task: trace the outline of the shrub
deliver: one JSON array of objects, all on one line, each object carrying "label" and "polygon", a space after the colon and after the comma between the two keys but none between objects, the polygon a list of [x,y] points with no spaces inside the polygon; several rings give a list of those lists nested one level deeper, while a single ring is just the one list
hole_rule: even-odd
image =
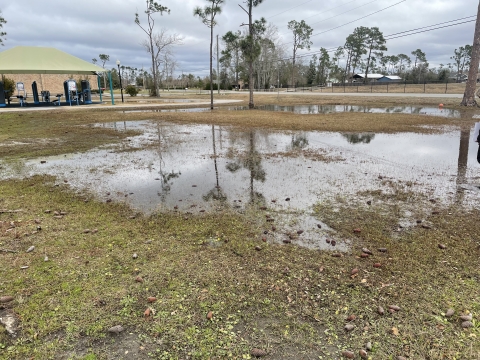
[{"label": "shrub", "polygon": [[125,89],[125,91],[128,95],[133,96],[131,97],[137,96],[138,92],[139,92],[137,88],[136,87],[132,85],[128,85]]},{"label": "shrub", "polygon": [[[206,90],[210,90],[210,85],[212,84],[208,83],[206,84],[204,89]],[[217,90],[218,89],[218,85],[217,84],[213,84],[213,90]]]},{"label": "shrub", "polygon": [[8,78],[4,78],[3,80],[4,90],[7,91],[5,95],[6,98],[8,98],[12,96],[14,94],[16,87],[14,80]]}]

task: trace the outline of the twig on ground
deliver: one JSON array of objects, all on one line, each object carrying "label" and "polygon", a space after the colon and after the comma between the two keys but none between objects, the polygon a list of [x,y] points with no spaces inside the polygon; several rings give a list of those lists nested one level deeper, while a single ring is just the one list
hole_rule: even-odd
[{"label": "twig on ground", "polygon": [[24,211],[20,209],[18,210],[14,210],[0,209],[0,213],[16,213]]},{"label": "twig on ground", "polygon": [[0,249],[0,252],[11,253],[17,253],[18,251],[11,250],[7,249]]}]

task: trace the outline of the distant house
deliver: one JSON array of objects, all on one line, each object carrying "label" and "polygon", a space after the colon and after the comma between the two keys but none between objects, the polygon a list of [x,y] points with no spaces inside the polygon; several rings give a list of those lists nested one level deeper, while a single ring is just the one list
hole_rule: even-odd
[{"label": "distant house", "polygon": [[[448,79],[452,81],[462,82],[466,82],[468,79],[468,75],[466,74],[457,73],[455,74],[451,74]],[[478,77],[477,80],[478,82]]]},{"label": "distant house", "polygon": [[[366,76],[368,80],[375,81],[385,76],[382,74],[377,74],[371,73],[373,74],[369,74]],[[365,74],[354,74],[352,77],[353,81],[356,82],[363,81],[361,80],[365,79]]]},{"label": "distant house", "polygon": [[392,75],[386,75],[388,76],[384,76],[378,79],[377,78],[377,82],[388,83],[398,83],[402,82],[402,78],[398,76]]}]

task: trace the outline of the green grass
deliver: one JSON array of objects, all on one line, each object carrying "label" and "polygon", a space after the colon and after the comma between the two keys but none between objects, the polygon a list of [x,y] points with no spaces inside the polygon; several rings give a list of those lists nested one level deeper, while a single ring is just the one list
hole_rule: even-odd
[{"label": "green grass", "polygon": [[[144,345],[143,358],[208,358],[246,358],[254,347],[268,350],[273,358],[301,358],[302,354],[328,359],[336,357],[342,349],[360,350],[368,340],[374,344],[372,358],[387,359],[396,355],[408,355],[412,358],[449,359],[478,358],[480,326],[463,331],[456,317],[450,320],[441,315],[451,306],[457,314],[471,312],[476,318],[480,310],[478,299],[478,211],[468,212],[451,208],[427,219],[435,225],[429,231],[418,226],[397,235],[392,230],[396,224],[396,210],[387,212],[380,206],[318,204],[317,209],[318,218],[329,224],[343,237],[352,238],[352,250],[341,258],[332,258],[331,253],[263,243],[260,239],[264,226],[258,227],[258,210],[252,209],[245,217],[226,211],[216,214],[185,218],[184,214],[170,213],[130,219],[131,211],[123,205],[87,201],[65,188],[54,187],[52,178],[36,177],[28,180],[1,182],[2,193],[1,208],[23,211],[0,215],[2,237],[0,248],[13,250],[19,253],[0,253],[3,266],[0,283],[1,295],[12,294],[16,300],[8,306],[21,320],[21,336],[14,341],[5,333],[0,333],[0,359],[57,358],[62,354],[108,358],[106,350],[123,341],[123,334],[116,338],[106,332],[111,326],[121,324]],[[392,303],[403,308],[397,313],[380,316],[375,312],[378,305],[388,308]],[[343,329],[350,314],[356,314],[355,330],[347,335]],[[377,254],[371,259],[358,258],[364,245]],[[63,219],[56,219],[44,210],[68,212]],[[154,310],[154,315],[145,320],[143,313],[149,306]],[[387,247],[390,251],[384,255],[374,250],[378,247]],[[350,270],[359,268],[359,275],[351,279]],[[35,219],[40,220],[42,230],[36,233]],[[147,303],[148,296],[154,296],[159,300],[152,304]],[[32,244],[37,247],[33,253],[24,252]],[[389,334],[394,326],[400,331],[398,336]],[[447,250],[439,250],[438,242],[447,244]],[[382,269],[372,268],[374,262],[382,262]],[[205,318],[210,310],[214,314],[211,322]],[[353,228],[361,228],[361,234],[352,235]],[[84,229],[98,229],[97,233],[84,233]],[[16,230],[6,232],[13,220]],[[142,276],[144,283],[135,282],[136,276]],[[50,258],[48,262],[42,261],[45,254]]]},{"label": "green grass", "polygon": [[[248,359],[253,348],[267,350],[270,359],[337,359],[345,348],[357,353],[369,340],[373,345],[371,359],[394,359],[400,355],[415,359],[480,359],[480,304],[478,299],[480,238],[478,234],[480,211],[454,206],[445,208],[418,194],[415,185],[384,181],[380,191],[358,193],[355,197],[316,204],[316,217],[336,230],[336,240],[349,239],[352,248],[340,258],[332,257],[332,252],[262,242],[263,230],[272,228],[265,220],[265,212],[253,206],[242,215],[226,208],[219,212],[201,215],[170,212],[146,216],[138,214],[123,204],[101,202],[89,194],[76,193],[65,184],[57,186],[53,177],[38,176],[27,179],[0,181],[0,296],[13,295],[14,302],[0,305],[0,316],[7,312],[15,314],[20,322],[18,338],[13,339],[0,326],[0,359],[121,359],[130,356],[141,359]],[[14,162],[27,158],[87,150],[102,145],[119,143],[129,134],[84,125],[102,122],[146,119],[145,113],[127,114],[102,110],[4,114],[0,131],[0,156]],[[259,112],[237,113],[217,111],[213,114],[148,114],[148,118],[189,123],[217,123],[248,127],[337,131],[341,128],[389,132],[422,130],[419,125],[470,127],[471,120],[424,117],[367,115],[305,116]],[[473,313],[474,328],[462,329],[457,315]],[[413,226],[396,231],[406,209],[412,213]],[[353,332],[345,333],[346,317],[356,315]],[[120,323],[126,330],[117,336],[108,333],[109,328]],[[360,257],[362,247],[368,247],[376,255],[366,259]],[[391,315],[388,311],[388,305],[399,305],[401,310]],[[443,315],[448,308],[455,308],[455,316],[449,319]],[[381,317],[376,310],[380,304],[388,312]],[[55,218],[54,211],[67,213],[63,218]],[[375,250],[381,247],[389,248],[386,254]],[[151,307],[151,315],[145,319],[144,311]],[[148,303],[149,296],[157,297],[157,302]],[[32,253],[25,252],[32,244],[36,247]],[[439,249],[438,243],[446,244],[446,250]],[[354,267],[359,273],[351,277]],[[144,282],[134,281],[139,275]],[[423,219],[418,226],[414,219]]]}]

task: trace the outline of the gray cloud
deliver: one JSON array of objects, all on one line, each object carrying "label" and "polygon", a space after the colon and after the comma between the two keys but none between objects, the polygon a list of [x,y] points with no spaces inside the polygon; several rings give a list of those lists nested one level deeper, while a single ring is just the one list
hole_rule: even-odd
[{"label": "gray cloud", "polygon": [[[135,12],[139,12],[141,21],[145,20],[143,12],[145,7],[145,0],[84,0],[80,2],[44,0],[22,0],[1,5],[2,15],[8,22],[4,28],[8,35],[4,50],[20,45],[55,47],[88,61],[102,53],[109,54],[111,61],[106,65],[113,68],[116,59],[120,59],[123,64],[140,68],[150,66],[149,57],[141,45],[146,36],[134,22]],[[330,48],[342,45],[349,34],[358,26],[377,26],[387,35],[468,16],[476,15],[477,5],[470,0],[407,0],[399,5],[334,30],[312,37],[313,45],[311,51],[316,51],[321,47]],[[287,0],[265,0],[254,12],[254,18],[264,17],[277,26],[285,43],[292,41],[287,26],[288,20],[304,20],[314,28],[314,34],[328,30],[375,12],[396,3],[401,0],[321,0],[291,2]],[[184,45],[175,48],[176,58],[179,64],[177,72],[192,73],[202,76],[208,73],[209,29],[192,15],[194,6],[204,6],[208,2],[200,0],[164,0],[159,2],[171,9],[171,14],[156,17],[156,26],[184,36]],[[448,63],[455,48],[472,43],[475,22],[388,41],[389,54],[407,53],[419,48],[426,52],[428,61],[434,66]],[[242,0],[226,0],[222,13],[218,18],[219,24],[214,33],[222,35],[228,31],[241,29],[240,25],[248,19],[238,4],[242,4]]]}]

